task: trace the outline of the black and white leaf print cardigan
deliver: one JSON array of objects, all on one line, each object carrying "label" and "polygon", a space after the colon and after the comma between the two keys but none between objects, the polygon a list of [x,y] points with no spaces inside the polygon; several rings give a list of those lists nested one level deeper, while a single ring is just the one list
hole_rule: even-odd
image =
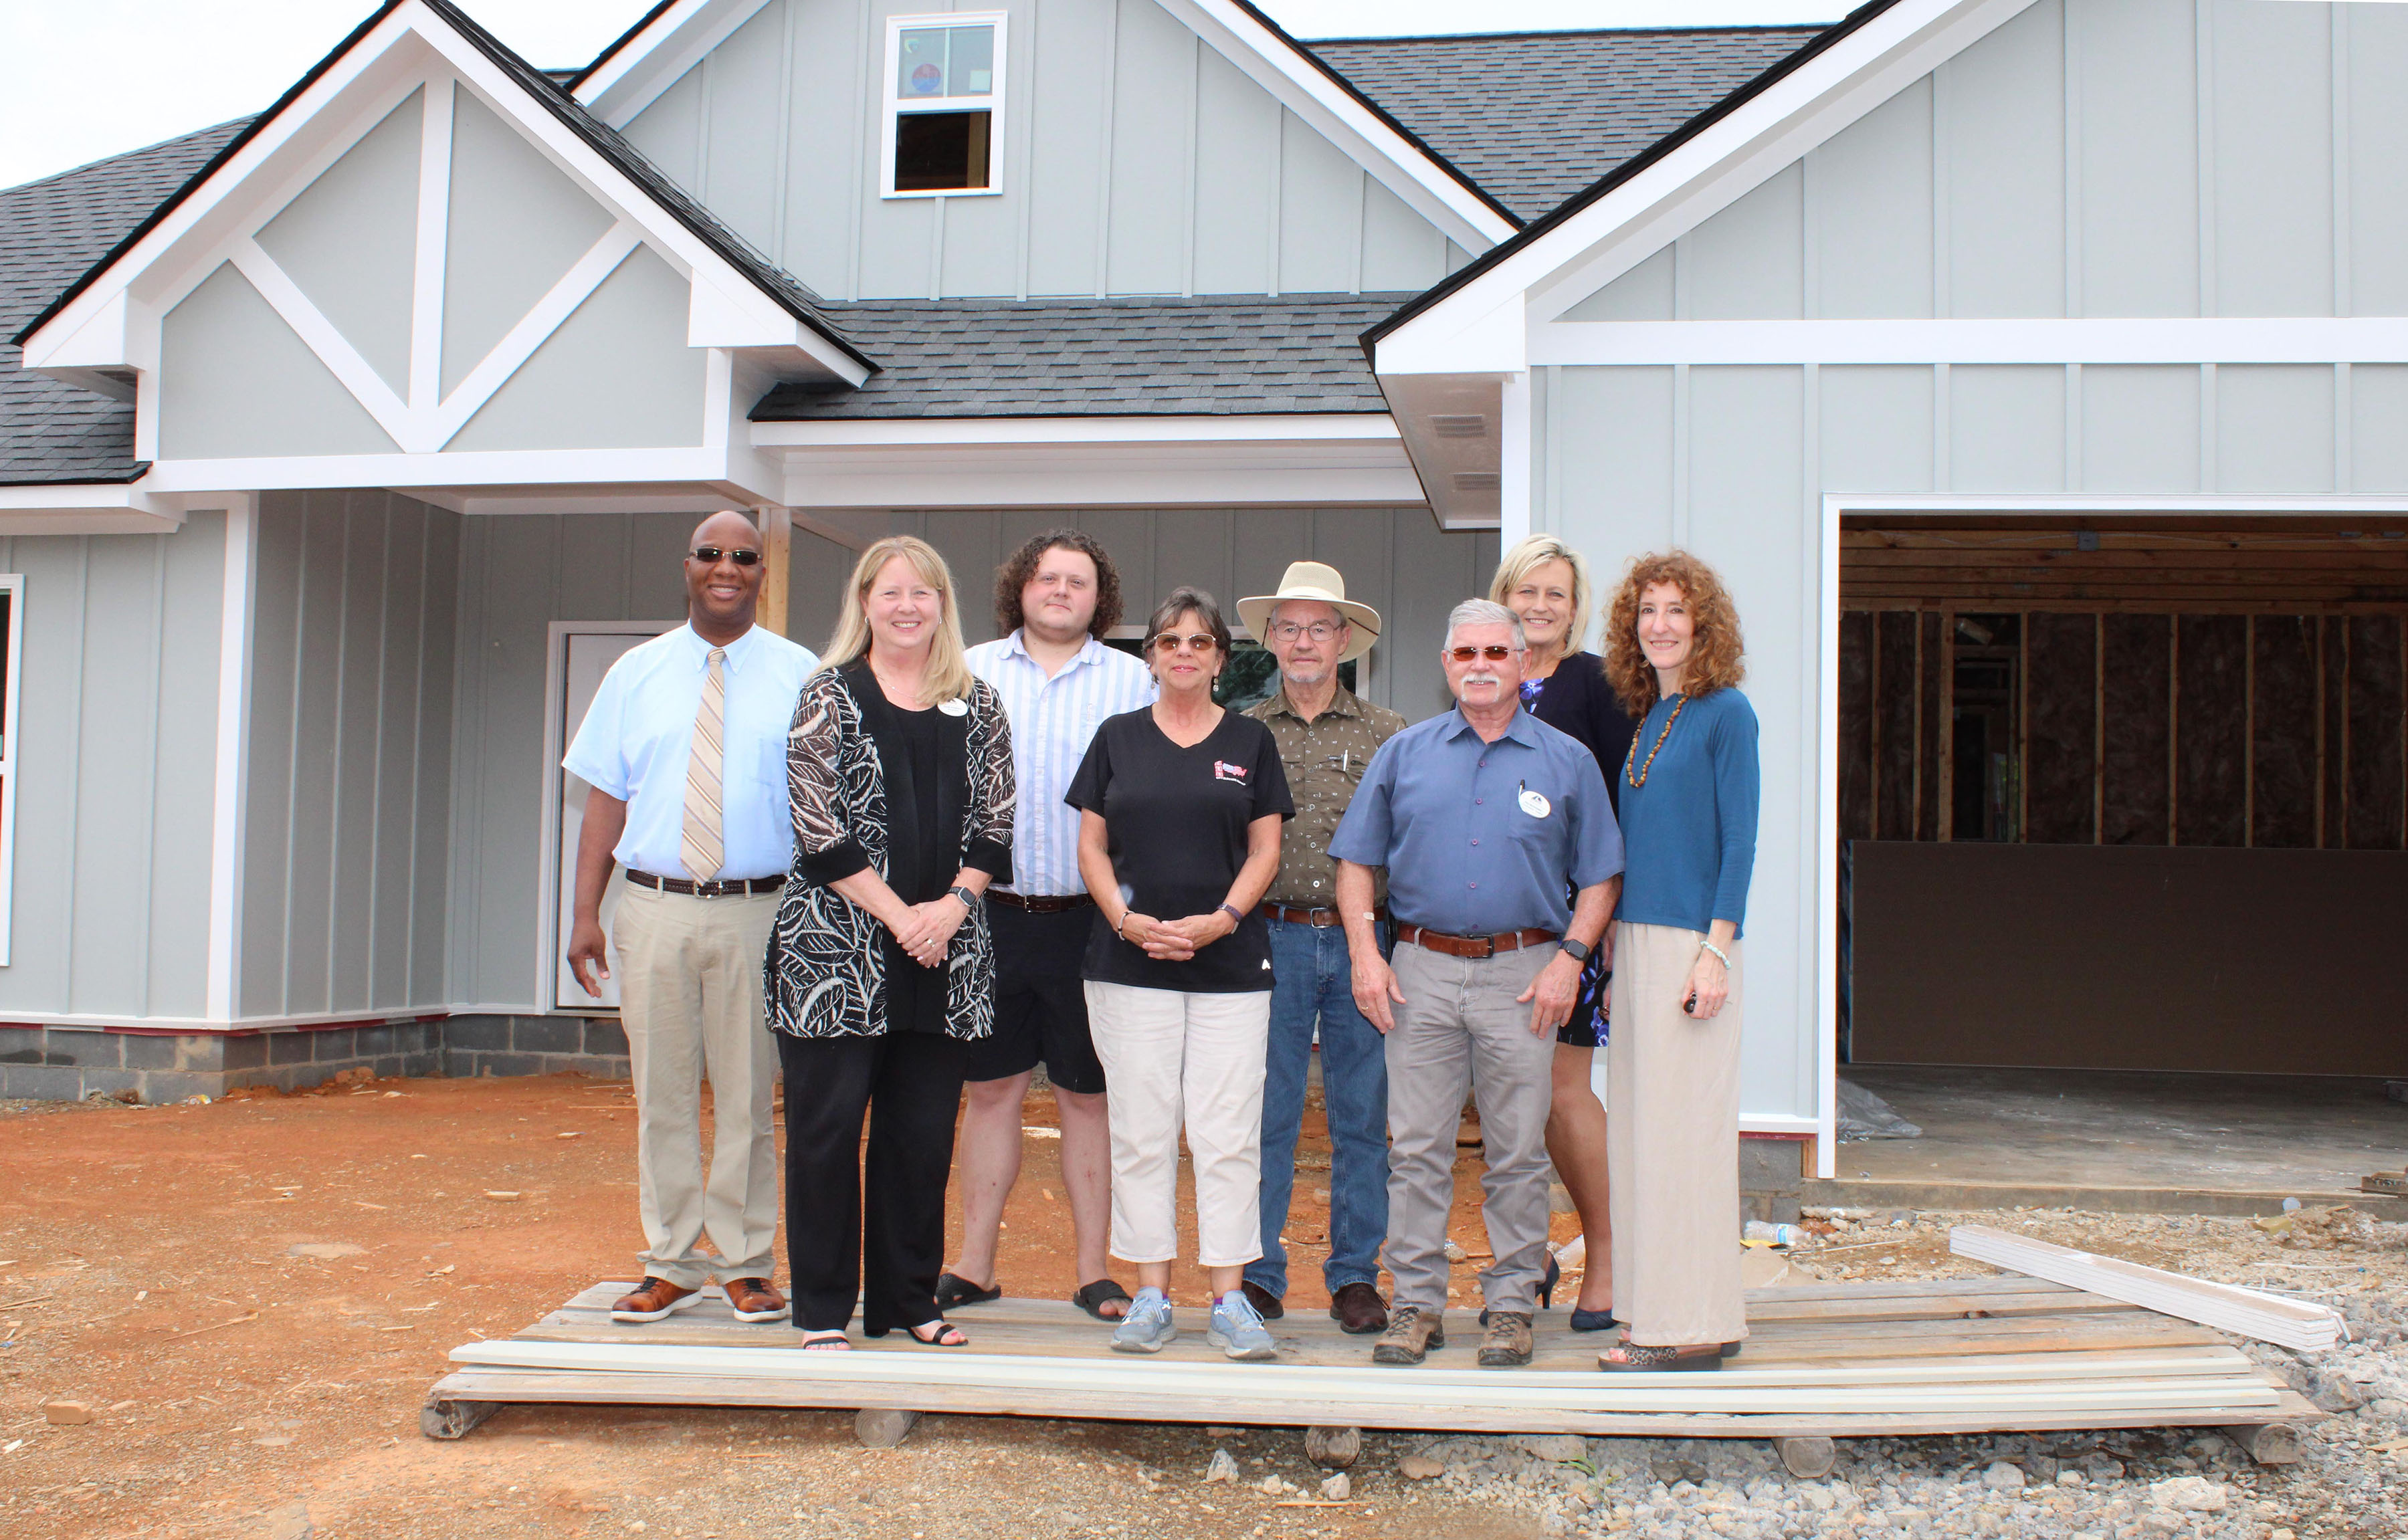
[{"label": "black and white leaf print cardigan", "polygon": [[[895,744],[893,711],[864,661],[810,676],[798,698],[786,749],[796,852],[765,960],[765,1004],[770,1027],[805,1038],[882,1035],[887,1031],[884,927],[828,884],[866,868],[890,875],[890,856],[903,841],[946,834],[890,826],[886,763],[905,763],[899,753],[881,758],[880,739]],[[940,822],[950,824],[957,863],[1007,877],[1016,792],[1008,720],[999,695],[984,680],[974,680],[966,716],[940,715],[940,762],[949,773],[939,799]],[[945,1033],[954,1039],[978,1039],[992,1032],[995,1000],[995,952],[984,905],[977,905],[955,934],[949,949]],[[967,801],[955,792],[954,768],[966,769]]]}]

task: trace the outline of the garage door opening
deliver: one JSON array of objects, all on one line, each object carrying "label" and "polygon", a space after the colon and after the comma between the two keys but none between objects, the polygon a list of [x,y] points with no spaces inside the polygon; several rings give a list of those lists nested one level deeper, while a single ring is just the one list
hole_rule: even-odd
[{"label": "garage door opening", "polygon": [[2408,1075],[2408,520],[2353,518],[1986,517],[1980,519],[1853,515],[1842,522],[1839,735],[1841,1058],[1852,1062],[2372,1077]]}]

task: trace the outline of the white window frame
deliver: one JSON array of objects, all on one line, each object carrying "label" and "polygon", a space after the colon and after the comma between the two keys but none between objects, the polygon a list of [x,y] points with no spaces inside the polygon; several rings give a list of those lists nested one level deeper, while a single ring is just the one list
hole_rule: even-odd
[{"label": "white window frame", "polygon": [[[1008,77],[1008,11],[995,10],[891,15],[886,21],[883,71],[881,154],[881,186],[882,198],[895,199],[994,196],[1002,192]],[[956,97],[905,100],[898,91],[900,36],[903,31],[932,27],[960,27],[989,24],[994,30],[992,86],[983,109],[989,111],[989,186],[970,190],[896,190],[896,141],[899,117],[923,112],[980,110],[979,98]]]},{"label": "white window frame", "polygon": [[17,798],[18,726],[22,683],[21,671],[24,578],[22,574],[0,575],[0,592],[7,596],[7,621],[0,645],[5,645],[5,710],[0,710],[0,967],[9,963],[14,860],[15,810]]}]

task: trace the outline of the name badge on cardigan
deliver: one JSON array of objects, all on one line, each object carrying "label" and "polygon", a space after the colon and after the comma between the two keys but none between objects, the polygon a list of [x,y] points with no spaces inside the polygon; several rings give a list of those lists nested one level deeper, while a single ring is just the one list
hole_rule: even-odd
[{"label": "name badge on cardigan", "polygon": [[937,709],[949,717],[959,718],[966,716],[969,710],[966,701],[958,697],[939,702]]}]

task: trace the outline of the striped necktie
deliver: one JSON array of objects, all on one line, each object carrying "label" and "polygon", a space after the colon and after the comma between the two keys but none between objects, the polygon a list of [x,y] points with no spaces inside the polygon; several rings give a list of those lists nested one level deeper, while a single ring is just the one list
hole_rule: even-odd
[{"label": "striped necktie", "polygon": [[725,649],[711,649],[708,655],[708,672],[693,734],[685,795],[681,855],[691,877],[697,881],[714,880],[724,863],[723,808],[724,720]]}]

